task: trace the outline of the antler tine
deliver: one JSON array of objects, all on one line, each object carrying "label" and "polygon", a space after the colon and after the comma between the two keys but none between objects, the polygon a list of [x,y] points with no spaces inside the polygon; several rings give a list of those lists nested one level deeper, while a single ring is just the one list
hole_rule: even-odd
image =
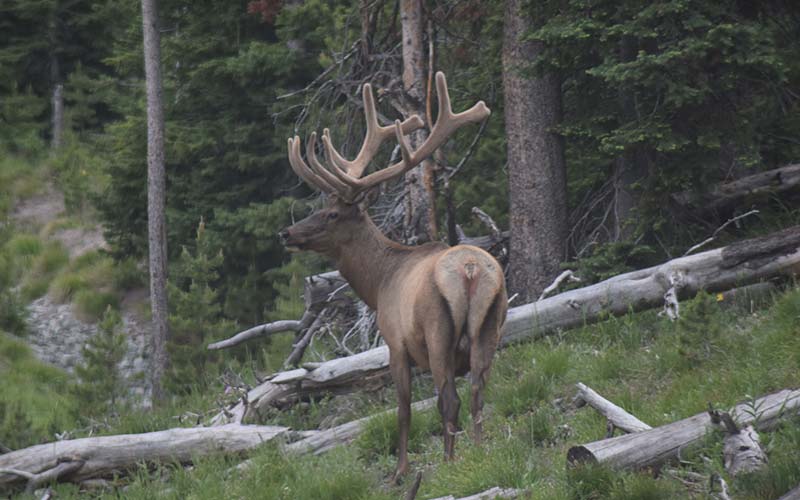
[{"label": "antler tine", "polygon": [[303,160],[300,154],[300,138],[296,134],[295,137],[288,139],[288,154],[291,167],[294,172],[311,187],[330,194],[336,191],[332,187],[317,176],[313,172]]},{"label": "antler tine", "polygon": [[[345,159],[332,145],[329,131],[323,131],[323,140],[329,161],[346,172],[349,176],[356,179],[360,178],[371,161],[377,153],[381,144],[394,135],[394,126],[381,126],[378,121],[374,98],[370,84],[366,83],[363,87],[362,94],[366,125],[365,139],[359,152],[355,159],[351,161]],[[424,123],[419,116],[415,115],[402,122],[402,129],[405,134],[423,127]]]},{"label": "antler tine", "polygon": [[436,77],[437,94],[439,102],[439,115],[436,123],[424,143],[415,151],[411,152],[401,134],[397,132],[397,123],[394,128],[403,153],[403,160],[385,169],[377,171],[357,180],[358,190],[364,190],[395,177],[403,174],[420,163],[428,157],[439,147],[459,128],[468,123],[477,123],[490,115],[490,110],[481,100],[469,109],[460,113],[454,114],[452,110],[445,75],[441,72],[437,72]]},{"label": "antler tine", "polygon": [[[316,176],[320,178],[327,184],[332,187],[337,194],[347,197],[347,193],[352,189],[334,175],[323,165],[319,161],[316,156],[316,132],[312,132],[306,147],[306,155],[310,163],[311,169]],[[332,170],[337,171],[337,167],[333,165]],[[336,172],[343,174],[343,172]]]}]

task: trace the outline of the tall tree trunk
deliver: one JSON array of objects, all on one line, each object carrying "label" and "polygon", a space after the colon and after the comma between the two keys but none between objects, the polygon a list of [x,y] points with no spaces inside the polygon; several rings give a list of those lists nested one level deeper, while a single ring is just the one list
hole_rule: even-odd
[{"label": "tall tree trunk", "polygon": [[[408,114],[419,114],[426,122],[430,127],[430,117],[426,116],[427,77],[424,38],[425,26],[422,0],[400,0],[402,35],[403,73],[402,78],[405,92],[410,104]],[[434,172],[433,163],[427,160],[406,174],[405,178],[408,185],[409,195],[407,199],[405,224],[406,236],[409,241],[418,243],[430,240],[435,237],[437,231],[435,213]],[[427,131],[421,130],[410,135],[412,146],[417,147],[427,136]]]},{"label": "tall tree trunk", "polygon": [[52,104],[52,133],[51,148],[55,150],[59,149],[63,143],[64,123],[64,109],[63,84],[58,83],[53,87]]},{"label": "tall tree trunk", "polygon": [[52,126],[51,149],[56,150],[61,147],[63,141],[64,125],[64,110],[63,87],[59,58],[57,53],[58,43],[58,15],[55,5],[50,13],[49,26],[49,40],[50,78],[52,93],[51,101],[52,111]]},{"label": "tall tree trunk", "polygon": [[166,343],[168,333],[166,284],[167,272],[167,250],[165,220],[165,204],[166,198],[165,181],[164,122],[160,60],[160,37],[157,10],[157,0],[142,0],[144,51],[147,97],[148,159],[148,226],[150,283],[150,296],[153,321],[152,344],[153,354],[151,376],[154,401],[163,400],[164,395],[162,381],[168,362]]},{"label": "tall tree trunk", "polygon": [[566,179],[562,139],[550,130],[561,121],[561,98],[560,81],[557,75],[549,73],[536,77],[529,77],[523,73],[543,50],[543,43],[523,40],[524,35],[532,28],[529,15],[523,11],[523,0],[507,0],[504,24],[503,71],[510,207],[510,246],[509,285],[510,293],[519,293],[521,303],[533,301],[558,274],[560,262],[565,258],[565,243],[567,230]]},{"label": "tall tree trunk", "polygon": [[[613,224],[612,233],[614,241],[619,241],[629,239],[636,229],[633,223],[636,209],[640,203],[641,195],[641,188],[634,187],[646,177],[647,165],[647,153],[641,145],[632,146],[615,160],[613,177],[614,197],[613,201],[614,205],[613,216],[611,222]],[[627,123],[632,123],[638,120],[634,92],[632,88],[622,85],[617,92],[623,120]],[[636,40],[631,37],[623,37],[620,43],[620,59],[624,62],[634,61],[637,50]]]}]

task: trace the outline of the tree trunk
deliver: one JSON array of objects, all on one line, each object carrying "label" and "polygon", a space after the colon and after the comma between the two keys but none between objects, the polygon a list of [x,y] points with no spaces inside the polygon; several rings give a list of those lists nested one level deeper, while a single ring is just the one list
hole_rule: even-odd
[{"label": "tree trunk", "polygon": [[[63,464],[73,463],[76,467],[56,479],[77,482],[91,478],[112,477],[124,471],[139,467],[143,463],[190,463],[194,458],[221,453],[238,453],[253,449],[287,432],[289,428],[273,426],[244,426],[236,424],[229,424],[224,426],[212,427],[177,428],[149,433],[105,436],[51,442],[11,452],[0,456],[0,487],[24,483],[27,475],[43,474]],[[10,469],[23,474],[10,473]]]},{"label": "tree trunk", "polygon": [[[509,309],[500,345],[538,338],[551,332],[575,328],[607,317],[659,306],[664,303],[664,294],[674,286],[681,298],[692,296],[700,290],[716,292],[781,275],[800,274],[800,225],[767,236],[743,241],[726,247],[672,260],[658,266],[623,274],[590,286],[573,290],[532,303]],[[387,381],[389,354],[386,345],[354,355],[278,374],[270,380],[251,390],[247,397],[247,403],[238,403],[212,420],[216,424],[240,420],[267,406],[282,406],[310,395],[351,391],[358,387],[375,386]]]},{"label": "tree trunk", "polygon": [[[570,448],[567,457],[570,464],[585,462],[606,464],[617,469],[639,469],[657,466],[678,456],[681,451],[700,442],[715,425],[708,413],[704,412],[686,419],[648,430],[602,440],[587,444]],[[797,414],[800,407],[800,390],[785,390],[757,399],[754,404],[746,403],[738,405],[730,412],[735,421],[743,427],[757,422],[759,429],[767,430],[775,426],[782,417]],[[753,408],[757,409],[757,419],[753,412]]]},{"label": "tree trunk", "polygon": [[160,60],[160,37],[157,10],[157,0],[142,0],[144,52],[147,98],[148,174],[148,231],[151,311],[153,319],[151,379],[154,401],[162,400],[164,395],[162,381],[168,362],[166,343],[168,333],[166,284],[167,276],[167,249],[165,219],[166,187],[164,139],[164,122]]},{"label": "tree trunk", "polygon": [[[421,0],[400,0],[400,7],[402,34],[403,71],[402,78],[404,89],[408,103],[407,115],[417,114],[422,117],[430,128],[432,117],[427,117],[425,104],[427,91],[426,58],[424,42],[425,18]],[[435,212],[434,173],[433,164],[429,159],[405,174],[405,178],[409,192],[407,199],[405,223],[406,239],[409,243],[422,243],[435,238],[437,232]],[[416,149],[427,137],[427,130],[419,130],[409,135],[411,146]]]},{"label": "tree trunk", "polygon": [[[637,188],[634,186],[646,178],[647,162],[647,156],[641,144],[629,145],[627,150],[615,160],[613,178],[614,197],[613,201],[614,205],[613,216],[611,220],[613,227],[611,233],[615,242],[629,239],[635,230],[634,217],[634,211],[640,203],[642,186]],[[621,86],[618,91],[618,99],[622,121],[630,124],[638,121],[634,92],[632,88],[625,86]],[[636,39],[625,35],[620,42],[620,61],[629,62],[635,60],[637,49]]]},{"label": "tree trunk", "polygon": [[57,49],[59,44],[58,33],[59,32],[57,6],[53,6],[50,16],[49,22],[50,80],[52,91],[51,105],[52,109],[52,126],[51,149],[56,150],[60,148],[63,142],[64,126],[64,109],[63,86],[60,64]]},{"label": "tree trunk", "polygon": [[552,73],[530,78],[524,72],[543,50],[543,43],[522,40],[531,28],[530,17],[523,9],[523,0],[507,0],[505,10],[503,56],[503,78],[507,145],[511,235],[508,280],[510,294],[518,293],[523,302],[534,300],[559,272],[559,263],[565,259],[565,248],[567,221],[565,164],[562,139],[550,130],[561,121],[561,94],[559,77]]},{"label": "tree trunk", "polygon": [[53,87],[52,106],[52,137],[51,148],[55,150],[59,149],[63,143],[64,125],[64,108],[63,85],[59,83]]}]

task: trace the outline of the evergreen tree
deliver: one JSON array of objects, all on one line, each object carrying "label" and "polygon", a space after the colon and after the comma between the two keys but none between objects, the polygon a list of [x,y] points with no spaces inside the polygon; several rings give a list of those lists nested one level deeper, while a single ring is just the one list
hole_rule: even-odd
[{"label": "evergreen tree", "polygon": [[109,306],[106,311],[100,324],[98,333],[90,339],[87,344],[82,350],[83,362],[75,368],[78,382],[74,389],[75,393],[82,402],[82,412],[97,415],[118,411],[127,391],[127,384],[119,370],[119,366],[126,352],[126,335],[119,331],[121,320],[120,314]]},{"label": "evergreen tree", "polygon": [[167,376],[166,387],[172,392],[186,392],[208,382],[211,368],[217,357],[213,351],[208,351],[206,347],[210,341],[230,332],[233,326],[222,319],[219,293],[215,287],[220,278],[219,271],[224,261],[222,252],[213,248],[206,232],[205,223],[201,220],[197,228],[193,252],[184,246],[178,259],[172,267],[172,276],[168,285],[169,301],[171,305],[169,351],[171,363]]}]

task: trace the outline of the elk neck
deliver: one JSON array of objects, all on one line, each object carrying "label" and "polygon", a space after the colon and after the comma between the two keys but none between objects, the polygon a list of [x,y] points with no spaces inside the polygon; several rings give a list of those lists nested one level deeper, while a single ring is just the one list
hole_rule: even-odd
[{"label": "elk neck", "polygon": [[385,283],[390,282],[395,274],[411,255],[416,247],[411,247],[399,244],[386,237],[368,216],[364,216],[364,222],[348,243],[340,246],[331,256],[335,260],[337,268],[359,297],[373,310],[377,310],[378,296]]}]

